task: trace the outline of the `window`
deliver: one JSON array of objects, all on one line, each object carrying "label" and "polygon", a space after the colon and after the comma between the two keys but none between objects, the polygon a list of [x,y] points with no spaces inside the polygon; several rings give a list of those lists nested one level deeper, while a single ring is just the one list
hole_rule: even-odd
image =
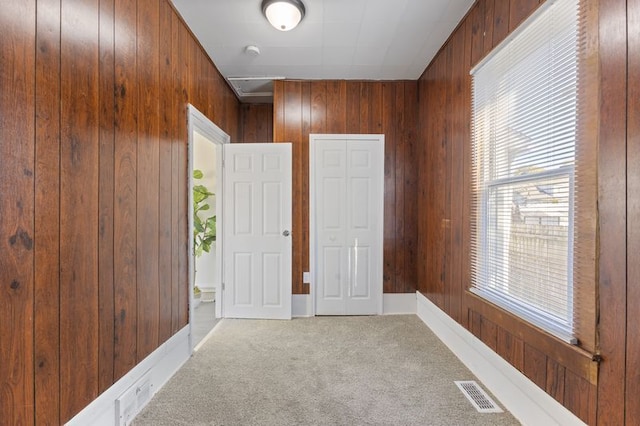
[{"label": "window", "polygon": [[573,240],[575,193],[578,78],[578,0],[558,0],[544,5],[488,57],[472,70],[473,87],[472,136],[473,199],[472,212],[472,276],[471,291],[568,342],[575,343],[574,330]]}]

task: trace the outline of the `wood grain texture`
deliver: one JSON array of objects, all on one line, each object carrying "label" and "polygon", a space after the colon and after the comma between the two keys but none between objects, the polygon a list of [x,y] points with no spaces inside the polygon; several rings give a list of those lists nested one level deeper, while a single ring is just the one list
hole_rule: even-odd
[{"label": "wood grain texture", "polygon": [[36,1],[13,2],[3,0],[0,4],[0,25],[2,29],[0,40],[0,83],[3,91],[0,102],[0,156],[2,163],[0,170],[0,209],[2,216],[0,223],[0,300],[0,392],[0,413],[8,424],[34,424],[34,332],[33,328],[34,280],[34,175],[35,93],[35,63],[36,41],[35,33],[27,32],[25,28],[36,28]]},{"label": "wood grain texture", "polygon": [[159,84],[160,88],[159,135],[159,160],[158,225],[159,229],[158,246],[158,271],[159,311],[158,342],[165,342],[172,335],[172,221],[172,157],[173,135],[176,117],[173,100],[174,91],[172,81],[173,74],[172,37],[174,32],[173,19],[174,12],[166,2],[160,0],[159,21],[160,32],[159,51]]},{"label": "wood grain texture", "polygon": [[510,32],[517,28],[519,24],[527,18],[540,4],[540,0],[510,0],[509,29]]},{"label": "wood grain texture", "polygon": [[525,343],[524,346],[524,360],[523,373],[536,384],[543,389],[545,389],[547,381],[547,359],[546,355],[529,344]]},{"label": "wood grain texture", "polygon": [[[578,417],[585,422],[589,424],[593,424],[593,413],[595,412],[593,400],[593,394],[595,391],[595,386],[590,385],[589,382],[577,376],[568,369],[565,374],[565,384],[564,405]],[[596,424],[618,424],[610,422],[610,418],[598,420]],[[627,423],[627,425],[633,425],[635,422]]]},{"label": "wood grain texture", "polygon": [[484,30],[483,34],[484,38],[483,46],[483,50],[485,54],[489,52],[493,48],[494,30],[495,20],[494,18],[495,14],[496,2],[499,2],[501,0],[485,0],[484,21]]},{"label": "wood grain texture", "polygon": [[428,188],[426,184],[430,171],[425,166],[427,163],[427,148],[428,142],[427,130],[432,126],[431,121],[432,117],[429,114],[429,108],[432,103],[427,101],[429,98],[429,88],[432,69],[430,66],[421,77],[418,82],[418,122],[417,157],[418,161],[417,168],[418,172],[417,181],[417,206],[419,214],[417,220],[417,249],[416,258],[417,266],[416,270],[417,276],[417,290],[426,295],[428,289],[427,272],[426,262],[428,258],[428,244],[427,240],[428,230],[428,223],[426,214],[429,210],[428,205]]},{"label": "wood grain texture", "polygon": [[403,196],[396,193],[396,151],[399,145],[390,143],[392,141],[398,141],[396,134],[397,129],[394,125],[396,113],[396,84],[382,83],[383,98],[391,101],[383,105],[383,127],[387,130],[385,134],[384,171],[384,209],[383,216],[384,220],[383,255],[383,291],[387,292],[395,286],[399,269],[396,262],[399,255],[399,242],[397,236],[396,222],[398,217],[398,199]]},{"label": "wood grain texture", "polygon": [[[625,188],[627,184],[626,165],[627,97],[623,95],[627,90],[627,57],[626,2],[619,0],[601,0],[599,4],[599,53],[601,78],[600,83],[600,118],[598,159],[599,217],[599,283],[600,320],[599,325],[600,348],[603,359],[599,372],[597,420],[598,424],[625,424],[625,379],[627,323],[627,254],[624,242],[627,237],[626,213],[627,209]],[[638,330],[634,323],[632,330]]]},{"label": "wood grain texture", "polygon": [[[466,291],[471,279],[470,236],[474,226],[470,221],[470,205],[474,195],[471,191],[471,153],[470,149],[471,91],[470,69],[501,41],[538,6],[538,1],[516,4],[512,1],[480,0],[470,10],[468,14],[433,60],[419,80],[419,185],[422,189],[417,192],[420,217],[417,222],[418,234],[418,289],[433,302],[518,369],[524,372],[556,399],[564,402],[565,394],[576,391],[585,383],[594,388],[597,381],[597,364],[591,360],[591,352],[568,345],[473,295]],[[587,400],[589,416],[594,415],[596,408],[595,390]],[[581,380],[567,383],[564,379],[564,372],[570,370]]]},{"label": "wood grain texture", "polygon": [[50,70],[60,68],[60,0],[38,1],[36,34],[37,34],[35,95],[36,99],[35,170],[35,216],[34,220],[35,234],[34,238],[39,243],[34,247],[35,289],[34,317],[35,397],[35,424],[57,424],[61,422],[59,410],[60,406],[59,383],[60,368],[59,361],[60,351],[59,338],[60,328],[59,319],[60,307],[59,294],[60,288],[59,271],[60,255],[59,248],[60,216],[60,83],[59,76]]},{"label": "wood grain texture", "polygon": [[640,82],[638,78],[640,74],[640,4],[636,2],[627,2],[628,24],[628,66],[627,83],[628,87],[627,104],[627,257],[627,310],[626,375],[626,424],[640,423],[640,360],[640,334],[637,330],[637,320],[640,316],[640,265],[637,261],[637,253],[640,253],[640,230],[635,226],[629,226],[640,221],[640,161]]},{"label": "wood grain texture", "polygon": [[136,273],[137,257],[136,247],[137,191],[136,183],[137,151],[137,113],[138,95],[135,84],[137,75],[136,40],[130,34],[135,34],[137,9],[135,0],[115,0],[115,49],[114,53],[116,106],[115,121],[116,130],[115,135],[114,237],[114,379],[118,379],[128,372],[136,364],[137,344],[137,277]]},{"label": "wood grain texture", "polygon": [[404,82],[404,102],[403,111],[405,115],[401,138],[404,142],[402,154],[405,160],[396,167],[403,169],[403,179],[398,184],[397,193],[402,195],[404,199],[404,207],[399,216],[403,217],[402,235],[400,237],[401,264],[399,266],[402,271],[396,282],[396,292],[405,293],[414,293],[417,289],[417,252],[418,248],[417,235],[417,225],[419,214],[418,206],[416,202],[418,195],[418,131],[417,127],[418,119],[418,86],[416,82]]},{"label": "wood grain texture", "polygon": [[308,286],[302,284],[302,272],[309,270],[308,201],[308,136],[312,133],[385,133],[385,251],[384,292],[413,292],[416,288],[416,271],[415,248],[417,244],[417,211],[415,207],[402,208],[413,202],[416,193],[417,163],[414,153],[417,149],[416,139],[417,83],[410,82],[314,81],[310,82],[290,81],[276,81],[274,89],[274,142],[293,142],[293,213],[294,217],[293,236],[294,253],[293,274],[293,284],[294,294],[308,294]]},{"label": "wood grain texture", "polygon": [[471,31],[469,36],[471,41],[471,63],[473,67],[484,55],[485,48],[484,39],[484,26],[485,22],[484,11],[485,1],[481,0],[476,2],[468,14],[467,19],[470,20]]},{"label": "wood grain texture", "polygon": [[562,404],[564,401],[565,375],[566,368],[553,360],[547,357],[547,365],[546,380],[545,391],[559,402]]},{"label": "wood grain texture", "polygon": [[586,380],[592,380],[593,363],[591,354],[573,345],[568,345],[560,340],[540,331],[540,330],[514,315],[488,303],[479,297],[470,293],[466,293],[464,304],[474,311],[481,317],[490,320],[515,337],[521,339],[561,364],[570,368]]},{"label": "wood grain texture", "polygon": [[447,84],[446,80],[447,50],[443,51],[433,63],[433,82],[430,86],[430,96],[434,97],[428,113],[432,121],[427,134],[431,142],[427,147],[427,164],[425,165],[430,172],[424,183],[427,187],[427,208],[425,213],[427,221],[427,264],[426,277],[420,280],[427,283],[432,300],[443,310],[449,301],[449,294],[445,289],[446,277],[446,246],[448,242],[447,236],[450,225],[450,220],[446,215],[447,206],[445,201],[448,185],[446,181],[448,170],[446,127],[445,115],[441,111],[447,111]]},{"label": "wood grain texture", "polygon": [[498,327],[497,334],[497,343],[496,352],[517,369],[522,372],[524,368],[524,344],[523,340],[516,337],[512,334],[500,327]]},{"label": "wood grain texture", "polygon": [[98,201],[99,205],[98,258],[99,314],[99,357],[98,361],[99,373],[98,384],[100,393],[106,390],[114,381],[114,307],[114,201],[115,179],[115,100],[114,87],[115,83],[114,28],[114,20],[115,4],[113,0],[100,0],[99,45],[100,65],[99,100],[100,104],[99,119],[100,123],[99,144],[99,186]]},{"label": "wood grain texture", "polygon": [[465,157],[465,142],[468,137],[469,122],[466,113],[466,80],[468,75],[465,55],[458,54],[465,51],[465,28],[463,25],[450,39],[449,43],[451,47],[450,60],[450,75],[449,96],[451,107],[451,117],[449,121],[450,147],[450,182],[448,191],[450,208],[449,213],[450,222],[449,239],[450,288],[449,313],[454,320],[461,323],[462,315],[462,295],[466,288],[463,279],[463,269],[464,243],[463,239],[465,218],[464,214],[465,204],[464,205],[465,175],[464,163]]},{"label": "wood grain texture", "polygon": [[179,27],[179,52],[183,57],[180,61],[183,88],[177,124],[180,143],[177,144],[177,224],[177,241],[173,242],[177,245],[177,287],[178,295],[177,299],[178,315],[178,330],[188,324],[189,310],[189,278],[188,261],[189,257],[188,226],[188,218],[183,212],[187,212],[188,192],[188,172],[187,168],[188,158],[186,139],[188,138],[187,123],[187,103],[198,105],[197,85],[193,83],[199,81],[196,65],[193,60],[199,47],[185,25]]},{"label": "wood grain texture", "polygon": [[440,194],[442,202],[442,209],[440,210],[441,232],[439,236],[441,245],[435,257],[440,260],[437,266],[442,278],[440,284],[444,290],[444,306],[445,310],[455,316],[455,310],[451,307],[455,292],[455,286],[452,281],[454,265],[452,251],[452,232],[454,224],[452,220],[452,198],[451,189],[453,185],[452,167],[453,159],[453,101],[452,91],[453,87],[453,74],[452,65],[453,47],[450,39],[445,45],[443,53],[443,60],[439,78],[443,90],[442,94],[444,101],[442,112],[442,132],[439,137],[442,147],[443,160],[446,164],[443,171],[441,185],[436,189]]},{"label": "wood grain texture", "polygon": [[233,142],[253,143],[268,142],[273,142],[273,104],[242,104],[240,108],[240,135],[239,140]]},{"label": "wood grain texture", "polygon": [[179,272],[180,247],[178,242],[180,213],[179,208],[179,162],[181,143],[187,131],[185,122],[187,118],[186,114],[188,69],[188,60],[182,45],[183,33],[178,15],[173,12],[172,17],[171,34],[172,46],[171,59],[173,83],[172,98],[172,103],[177,110],[177,114],[172,114],[171,173],[171,262],[171,295],[172,299],[171,312],[171,333],[176,333],[180,328],[179,316],[181,308],[179,296],[181,284]]},{"label": "wood grain texture", "polygon": [[509,31],[510,3],[511,4],[510,0],[494,0],[493,32],[492,35],[492,46],[495,47],[508,35]]},{"label": "wood grain texture", "polygon": [[[196,98],[206,114],[231,135],[238,137],[238,100],[167,0],[87,0],[80,6],[72,0],[9,2],[2,1],[0,18],[3,34],[0,40],[0,130],[2,163],[0,170],[0,269],[2,273],[0,309],[0,424],[61,424],[73,416],[188,322],[187,237],[187,103]],[[188,62],[192,51],[198,67]],[[186,82],[198,82],[190,89]]]},{"label": "wood grain texture", "polygon": [[[60,66],[61,98],[65,100],[61,103],[60,202],[60,347],[65,348],[60,355],[60,417],[63,423],[97,397],[99,389],[98,376],[99,331],[98,242],[99,130],[99,1],[87,2],[78,9],[71,0],[62,0],[61,5],[61,61]],[[84,34],[81,39],[76,34]]]},{"label": "wood grain texture", "polygon": [[497,337],[498,328],[496,324],[489,320],[485,317],[481,317],[481,340],[494,351],[498,350],[497,349]]},{"label": "wood grain texture", "polygon": [[[138,93],[137,120],[137,192],[136,196],[137,204],[136,248],[137,256],[136,272],[137,278],[137,359],[138,363],[158,347],[159,317],[159,221],[159,184],[160,180],[159,159],[159,105],[160,27],[159,2],[155,2],[138,2],[137,19],[137,87]],[[138,53],[145,52],[144,56]]]},{"label": "wood grain texture", "polygon": [[473,201],[471,164],[472,166],[471,133],[471,94],[472,90],[471,77],[467,71],[471,69],[472,63],[472,57],[471,53],[472,47],[472,22],[468,17],[456,31],[464,33],[464,46],[462,52],[462,69],[463,75],[462,86],[463,90],[456,108],[460,110],[460,116],[463,124],[459,127],[462,147],[463,186],[462,191],[462,205],[461,228],[462,236],[461,283],[462,290],[460,324],[469,329],[468,316],[464,314],[467,310],[465,293],[471,282],[471,234],[473,227],[471,221],[471,217]]}]

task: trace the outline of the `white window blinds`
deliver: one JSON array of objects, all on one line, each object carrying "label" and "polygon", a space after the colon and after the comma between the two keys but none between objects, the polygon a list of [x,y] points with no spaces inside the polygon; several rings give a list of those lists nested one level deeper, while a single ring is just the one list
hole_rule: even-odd
[{"label": "white window blinds", "polygon": [[572,270],[574,185],[578,62],[578,0],[558,0],[544,5],[480,64],[473,69],[472,156],[473,194],[472,217],[472,276],[471,291],[567,341],[573,342],[573,313],[574,307]]}]

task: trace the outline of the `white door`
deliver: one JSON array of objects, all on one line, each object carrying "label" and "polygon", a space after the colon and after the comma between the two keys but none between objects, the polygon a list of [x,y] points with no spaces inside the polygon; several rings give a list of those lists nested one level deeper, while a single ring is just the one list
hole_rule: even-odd
[{"label": "white door", "polygon": [[229,144],[224,147],[224,232],[223,300],[225,317],[242,318],[290,319],[292,294],[291,285],[292,268],[291,239],[292,160],[291,153],[291,144],[279,143],[258,144]]},{"label": "white door", "polygon": [[316,315],[361,315],[382,314],[383,227],[384,171],[384,135],[310,135],[311,167],[310,197],[311,227],[311,259],[315,290]]}]

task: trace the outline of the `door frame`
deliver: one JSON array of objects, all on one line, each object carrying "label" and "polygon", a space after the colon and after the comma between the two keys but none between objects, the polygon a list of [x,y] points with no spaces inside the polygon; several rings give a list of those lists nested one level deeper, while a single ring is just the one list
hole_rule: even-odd
[{"label": "door frame", "polygon": [[[310,134],[309,137],[309,240],[309,264],[311,307],[311,316],[316,316],[317,306],[316,307],[317,259],[317,255],[316,250],[317,246],[316,209],[315,191],[316,185],[316,171],[315,162],[316,158],[315,149],[315,144],[317,140],[335,139],[358,140],[364,140],[377,139],[382,141],[384,147],[385,139],[384,134]],[[378,291],[379,297],[377,311],[378,316],[383,314],[383,301],[384,297],[383,288],[383,280],[381,280]],[[381,208],[384,216],[384,192]],[[384,234],[381,242],[384,244]],[[382,224],[384,230],[384,218]],[[384,259],[382,267],[384,267]]]},{"label": "door frame", "polygon": [[190,330],[189,343],[192,353],[194,348],[193,335],[193,316],[194,294],[193,287],[195,276],[193,233],[193,171],[194,161],[193,157],[194,149],[195,132],[197,132],[216,145],[217,152],[216,159],[216,178],[217,182],[216,195],[216,267],[216,299],[215,314],[216,318],[223,318],[223,294],[221,286],[223,274],[223,226],[224,221],[222,204],[223,200],[223,146],[230,143],[230,137],[192,104],[188,104],[187,111],[188,142],[187,146],[188,162],[187,173],[188,191],[188,233],[189,249],[188,253],[189,293],[189,324]]}]

